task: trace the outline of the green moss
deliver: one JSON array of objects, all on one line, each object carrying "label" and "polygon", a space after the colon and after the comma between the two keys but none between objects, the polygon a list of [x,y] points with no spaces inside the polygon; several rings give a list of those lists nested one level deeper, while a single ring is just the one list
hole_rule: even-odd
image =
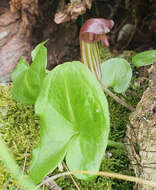
[{"label": "green moss", "polygon": [[100,52],[101,62],[104,62],[112,57],[111,53],[108,47],[105,47],[102,43],[101,41],[99,44]]},{"label": "green moss", "polygon": [[117,56],[125,59],[126,59],[130,64],[132,60],[132,56],[133,56],[137,53],[135,51],[129,50],[125,50],[121,53],[123,54],[118,55],[120,56]]},{"label": "green moss", "polygon": [[[27,159],[25,169],[26,172],[32,156],[31,154],[33,148],[38,144],[39,140],[39,124],[38,120],[34,114],[34,111],[33,106],[26,106],[22,104],[16,102],[12,100],[10,93],[10,86],[5,86],[7,87],[0,86],[0,135],[1,135],[8,146],[10,150],[13,154],[16,160],[21,167],[22,168],[23,167],[25,158]],[[1,190],[9,177],[9,175],[5,169],[4,169],[2,164],[0,161],[0,188]],[[16,182],[12,179],[11,178],[9,185],[13,185],[12,184],[16,185]]]}]

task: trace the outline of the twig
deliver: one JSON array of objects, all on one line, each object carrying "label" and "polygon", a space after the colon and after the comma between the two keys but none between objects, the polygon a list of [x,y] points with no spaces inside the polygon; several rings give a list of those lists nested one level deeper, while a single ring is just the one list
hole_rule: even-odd
[{"label": "twig", "polygon": [[61,173],[51,177],[48,179],[44,181],[35,188],[36,189],[43,185],[44,184],[48,182],[50,181],[48,180],[54,180],[60,177],[69,175],[74,174],[82,174],[97,175],[113,178],[120,179],[128,181],[133,182],[140,184],[148,185],[154,187],[156,187],[156,182],[147,180],[145,180],[141,178],[130,176],[125,175],[116,173],[104,172],[100,172],[84,171],[70,171],[72,172],[67,172]]},{"label": "twig", "polygon": [[[73,182],[77,189],[77,190],[81,190],[80,189],[77,183],[71,174],[70,175],[70,176]],[[65,163],[63,161],[63,164],[67,171],[69,171],[69,170]]]},{"label": "twig", "polygon": [[29,146],[27,144],[27,147],[25,153],[25,157],[22,171],[22,176],[24,176],[24,173],[27,159],[27,154]]},{"label": "twig", "polygon": [[[29,146],[27,144],[27,147],[25,153],[25,157],[22,171],[22,178],[24,175],[24,173],[27,159],[27,154]],[[16,190],[17,190],[21,187],[20,186],[19,184]]]},{"label": "twig", "polygon": [[[53,190],[62,190],[62,188],[58,186],[56,182],[53,180],[50,180],[44,184],[50,189]],[[50,177],[46,176],[44,181],[48,180]]]},{"label": "twig", "polygon": [[40,187],[45,184],[50,183],[48,182],[53,181],[58,178],[61,177],[68,175],[72,174],[70,173],[72,172],[63,172],[65,173],[61,173],[54,175],[56,176],[49,177],[46,179],[42,181],[43,182],[39,184],[35,189],[39,188]]},{"label": "twig", "polygon": [[134,108],[130,105],[128,104],[113,93],[103,85],[101,81],[99,81],[104,92],[110,96],[116,101],[125,107],[129,110],[133,112],[134,110],[135,112],[135,108]]}]

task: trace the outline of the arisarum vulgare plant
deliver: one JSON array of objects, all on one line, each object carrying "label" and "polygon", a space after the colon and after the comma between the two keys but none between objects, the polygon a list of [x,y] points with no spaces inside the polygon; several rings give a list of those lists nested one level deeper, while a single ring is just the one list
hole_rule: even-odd
[{"label": "arisarum vulgare plant", "polygon": [[109,46],[109,42],[107,38],[106,33],[110,32],[110,31],[114,25],[114,24],[113,20],[108,20],[101,18],[93,18],[86,21],[81,28],[79,37],[80,41],[81,55],[82,62],[86,65],[87,65],[90,70],[94,73],[98,80],[101,80],[101,68],[100,64],[101,62],[100,57],[100,53],[98,45],[99,42],[102,41],[103,45],[107,47]]},{"label": "arisarum vulgare plant", "polygon": [[[105,47],[109,47],[109,42],[107,38],[106,33],[110,32],[110,31],[114,25],[114,21],[112,20],[108,20],[101,18],[93,18],[88,20],[83,24],[81,28],[79,37],[80,41],[81,61],[93,72],[101,84],[104,91],[106,93],[118,102],[124,106],[131,111],[135,111],[133,107],[129,105],[114,94],[105,86],[105,82],[102,81],[106,81],[102,78],[101,67],[101,62],[100,55],[99,42],[101,41]],[[116,84],[114,76],[118,75],[113,73],[119,71],[119,69],[116,70],[114,70],[114,72],[110,73],[110,77],[113,82],[111,82],[113,86],[109,86],[114,88],[114,81]],[[132,72],[131,71],[129,67],[128,69],[129,74],[130,72],[130,77],[127,78],[130,80],[125,82],[127,83],[131,82],[130,81]],[[122,61],[121,65],[122,63],[121,70],[123,65],[124,68],[126,63]],[[112,65],[110,65],[113,70],[114,64],[114,60]],[[122,86],[127,86],[128,88],[128,85],[122,84]],[[121,76],[123,76],[127,73],[123,73],[125,74]],[[117,61],[115,61],[115,62],[119,62]],[[103,72],[105,75],[104,71]],[[125,87],[124,90],[126,89]],[[123,90],[118,90],[121,91]]]},{"label": "arisarum vulgare plant", "polygon": [[[107,32],[113,27],[113,21],[108,21],[104,19],[90,19],[82,28],[80,34],[81,48],[83,48],[82,55],[83,65],[80,61],[67,62],[58,66],[51,71],[46,71],[47,61],[47,48],[44,46],[45,42],[39,44],[32,52],[32,63],[30,66],[22,57],[12,75],[13,85],[12,94],[14,99],[25,104],[34,104],[35,112],[40,119],[40,142],[33,152],[32,161],[29,167],[29,178],[32,180],[23,180],[20,177],[20,171],[15,163],[7,151],[0,137],[0,157],[12,174],[21,184],[26,189],[36,189],[31,181],[38,184],[50,173],[65,159],[67,165],[70,171],[74,172],[75,176],[80,179],[87,180],[95,178],[95,172],[99,171],[100,165],[104,155],[107,145],[118,147],[123,149],[123,144],[110,141],[108,139],[110,128],[110,122],[108,105],[107,100],[101,86],[107,94],[113,93],[106,88],[113,87],[115,92],[120,93],[127,89],[132,75],[131,69],[129,63],[123,59],[119,58],[115,58],[108,60],[101,64],[99,54],[98,43],[101,39],[105,46],[109,45],[105,32]],[[148,51],[133,57],[132,62],[135,66],[149,65],[156,57],[156,51]],[[85,64],[96,74],[96,78],[93,74],[84,64]],[[102,70],[102,79],[101,77]]]}]

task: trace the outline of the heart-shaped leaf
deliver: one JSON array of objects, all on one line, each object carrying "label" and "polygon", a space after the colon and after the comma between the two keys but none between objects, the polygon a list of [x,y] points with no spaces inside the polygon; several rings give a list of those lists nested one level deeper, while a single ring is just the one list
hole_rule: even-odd
[{"label": "heart-shaped leaf", "polygon": [[153,64],[153,63],[156,59],[156,50],[149,50],[139,53],[132,57],[132,63],[137,67],[139,67],[147,65]]},{"label": "heart-shaped leaf", "polygon": [[22,102],[26,104],[34,104],[36,100],[42,85],[43,80],[46,75],[47,55],[47,51],[43,44],[46,42],[41,42],[32,52],[32,58],[33,62],[30,67],[29,64],[25,61],[24,57],[21,58],[14,71],[12,75],[12,78],[14,86],[12,90],[12,94],[15,100]]},{"label": "heart-shaped leaf", "polygon": [[[109,128],[109,114],[107,101],[99,83],[94,76],[88,69],[87,67],[80,62],[72,61],[74,62],[65,63],[56,67],[56,68],[49,72],[45,79],[39,96],[36,102],[35,107],[36,114],[40,117],[41,134],[41,140],[39,145],[33,153],[33,158],[29,172],[30,177],[37,183],[38,183],[50,172],[55,169],[60,162],[65,158],[68,166],[70,170],[82,170],[99,171],[100,164],[106,148],[108,140]],[[76,177],[87,180],[92,178],[95,176],[89,175],[76,174]]]},{"label": "heart-shaped leaf", "polygon": [[107,88],[109,87],[113,87],[114,91],[118,93],[121,93],[125,91],[128,87],[131,80],[132,75],[132,71],[130,65],[125,59],[121,58],[112,58],[102,63],[101,67],[102,73],[102,82]]}]

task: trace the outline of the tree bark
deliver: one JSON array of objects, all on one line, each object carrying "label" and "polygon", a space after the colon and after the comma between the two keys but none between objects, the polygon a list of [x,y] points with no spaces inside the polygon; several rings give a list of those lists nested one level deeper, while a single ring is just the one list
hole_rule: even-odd
[{"label": "tree bark", "polygon": [[[126,146],[128,154],[129,157],[136,176],[144,179],[149,180],[156,181],[156,62],[149,70],[149,85],[148,89],[144,92],[141,100],[138,104],[135,112],[133,112],[130,116],[130,123],[127,127],[127,131],[125,140],[126,142]],[[134,189],[137,190],[153,190],[155,189],[146,185],[135,185]]]},{"label": "tree bark", "polygon": [[1,57],[0,66],[0,82],[5,82],[11,80],[11,74],[21,56],[25,56],[28,62],[31,62],[30,54],[32,49],[39,43],[48,39],[48,41],[46,44],[48,51],[48,68],[51,68],[58,64],[62,63],[66,61],[71,61],[79,58],[79,50],[78,27],[76,23],[63,24],[58,25],[53,21],[55,13],[58,11],[59,1],[52,0],[48,1],[40,1],[40,3],[36,0],[11,0],[9,3],[9,0],[1,0],[0,3],[0,59]]},{"label": "tree bark", "polygon": [[30,43],[31,37],[32,25],[36,23],[36,17],[38,14],[37,10],[38,10],[37,0],[14,0],[10,1],[10,5],[9,7],[9,2],[3,0],[0,4],[0,8],[1,12],[0,17],[0,56],[1,60],[0,65],[0,81],[5,81],[10,80],[10,74],[14,68],[17,63],[19,59],[22,55],[27,57],[28,58],[29,53],[32,48]]}]

